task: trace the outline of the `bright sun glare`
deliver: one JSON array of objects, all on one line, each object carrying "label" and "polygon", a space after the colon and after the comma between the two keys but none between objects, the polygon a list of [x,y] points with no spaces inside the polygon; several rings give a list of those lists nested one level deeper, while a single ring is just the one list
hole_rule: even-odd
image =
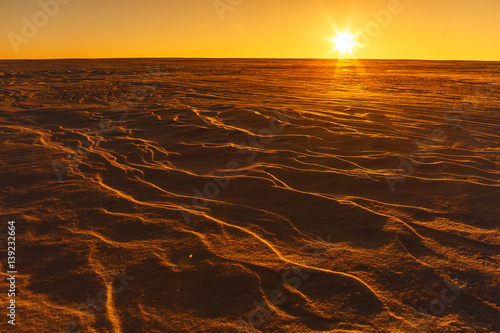
[{"label": "bright sun glare", "polygon": [[348,30],[343,33],[337,32],[337,37],[332,39],[332,42],[336,43],[335,44],[335,50],[338,50],[342,56],[345,52],[352,54],[352,48],[356,45],[354,41],[355,36],[348,33]]}]

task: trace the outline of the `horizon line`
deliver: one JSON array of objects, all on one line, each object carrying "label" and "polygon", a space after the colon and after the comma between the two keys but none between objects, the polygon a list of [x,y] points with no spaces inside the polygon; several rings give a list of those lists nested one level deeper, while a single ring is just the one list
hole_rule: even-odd
[{"label": "horizon line", "polygon": [[222,59],[220,60],[228,59],[235,60],[239,59],[244,60],[252,60],[256,59],[269,60],[357,60],[364,61],[383,60],[416,61],[424,61],[447,62],[451,61],[462,62],[500,62],[500,60],[488,60],[466,59],[434,59],[412,58],[339,58],[317,57],[316,58],[310,57],[299,58],[291,57],[180,57],[175,57],[94,57],[86,57],[52,58],[0,58],[0,61],[33,61],[37,60],[41,61],[58,60],[129,60],[133,59],[137,60],[144,59],[198,59],[211,60]]}]

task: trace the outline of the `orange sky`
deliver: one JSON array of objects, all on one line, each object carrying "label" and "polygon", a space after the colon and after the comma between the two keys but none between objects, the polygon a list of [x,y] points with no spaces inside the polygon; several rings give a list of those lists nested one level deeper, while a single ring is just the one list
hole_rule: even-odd
[{"label": "orange sky", "polygon": [[[354,58],[401,59],[500,60],[500,0],[492,0],[171,0],[0,0],[0,26],[1,30],[0,55],[1,59],[30,58],[103,58],[126,57],[231,57],[314,58],[340,57],[331,41],[336,35],[336,29],[343,31],[348,28],[351,33],[363,32],[369,40],[368,46],[353,49]],[[382,12],[391,14],[378,23],[373,14]],[[44,7],[41,3],[51,4]]]}]

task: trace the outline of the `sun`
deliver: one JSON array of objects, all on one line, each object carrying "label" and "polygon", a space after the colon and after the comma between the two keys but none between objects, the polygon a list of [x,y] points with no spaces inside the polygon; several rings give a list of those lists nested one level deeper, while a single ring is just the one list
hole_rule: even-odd
[{"label": "sun", "polygon": [[350,32],[346,31],[343,33],[337,32],[337,37],[332,39],[332,42],[335,43],[335,49],[333,50],[337,50],[341,53],[339,54],[342,55],[347,52],[352,55],[352,48],[357,45],[354,41],[355,36],[348,33]]}]

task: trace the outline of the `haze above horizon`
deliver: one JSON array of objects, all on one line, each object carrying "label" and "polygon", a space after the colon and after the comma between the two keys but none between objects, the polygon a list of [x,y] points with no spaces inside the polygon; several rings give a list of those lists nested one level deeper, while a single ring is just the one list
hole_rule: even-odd
[{"label": "haze above horizon", "polygon": [[[460,60],[500,61],[500,46],[496,42],[500,29],[496,16],[500,11],[500,2],[493,0],[458,0],[453,2],[442,0],[373,0],[368,3],[358,0],[345,1],[311,0],[276,0],[271,2],[263,0],[187,0],[180,2],[167,2],[160,0],[151,0],[146,4],[133,0],[111,1],[103,2],[96,0],[4,0],[0,6],[1,30],[0,59],[120,58],[289,58],[302,59],[320,58]],[[350,43],[348,36],[355,38]]]}]

